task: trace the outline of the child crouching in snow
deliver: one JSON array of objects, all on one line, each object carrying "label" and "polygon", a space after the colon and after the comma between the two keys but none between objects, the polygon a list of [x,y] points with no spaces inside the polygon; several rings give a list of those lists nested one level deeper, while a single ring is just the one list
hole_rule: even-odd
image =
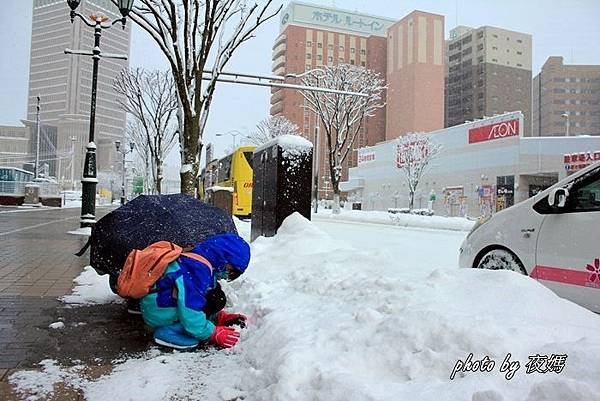
[{"label": "child crouching in snow", "polygon": [[[165,271],[152,288],[149,294],[140,299],[140,305],[143,318],[146,324],[154,329],[154,339],[156,343],[178,349],[189,349],[198,346],[201,341],[206,341],[225,348],[233,347],[238,342],[240,333],[230,326],[237,325],[244,327],[246,316],[236,313],[228,313],[223,310],[226,300],[217,280],[224,279],[231,281],[243,274],[250,262],[250,249],[248,244],[236,234],[220,234],[209,238],[194,247],[191,252],[202,257],[199,261],[183,255],[168,265]],[[202,258],[209,262],[203,264]]]}]

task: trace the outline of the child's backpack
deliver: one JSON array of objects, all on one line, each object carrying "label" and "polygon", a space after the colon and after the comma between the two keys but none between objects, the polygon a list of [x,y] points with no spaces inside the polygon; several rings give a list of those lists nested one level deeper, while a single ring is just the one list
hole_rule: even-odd
[{"label": "child's backpack", "polygon": [[125,262],[123,269],[118,277],[117,286],[117,292],[122,297],[139,299],[147,295],[154,284],[163,274],[169,263],[175,260],[182,255],[198,261],[206,265],[212,269],[210,262],[200,255],[190,252],[184,252],[180,246],[167,241],[160,241],[150,245],[142,250],[134,250],[129,253]]}]

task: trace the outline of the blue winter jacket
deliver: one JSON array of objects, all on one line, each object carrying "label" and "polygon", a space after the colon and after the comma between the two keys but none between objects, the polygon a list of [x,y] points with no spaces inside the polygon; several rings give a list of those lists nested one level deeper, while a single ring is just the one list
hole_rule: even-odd
[{"label": "blue winter jacket", "polygon": [[225,264],[230,264],[242,272],[247,268],[250,258],[250,251],[249,246],[242,238],[235,234],[221,234],[209,238],[196,246],[192,251],[206,258],[212,265],[212,269],[205,264],[182,255],[175,261],[170,263],[161,277],[154,285],[151,292],[142,298],[140,302],[143,317],[146,324],[153,328],[180,322],[188,333],[199,340],[206,340],[211,336],[215,328],[214,324],[206,315],[203,310],[206,304],[206,292],[216,286],[216,281],[220,278],[221,272],[225,272]]}]

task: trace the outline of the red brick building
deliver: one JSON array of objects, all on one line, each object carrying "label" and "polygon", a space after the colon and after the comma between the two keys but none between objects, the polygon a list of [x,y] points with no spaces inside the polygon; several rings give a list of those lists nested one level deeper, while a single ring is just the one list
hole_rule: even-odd
[{"label": "red brick building", "polygon": [[[414,50],[415,55],[413,66],[407,61],[404,69],[396,71],[395,59],[390,62],[390,52],[398,53],[389,45],[395,46],[395,34],[398,30],[396,20],[292,1],[281,15],[281,32],[273,45],[272,70],[274,75],[282,76],[292,73],[300,73],[323,66],[333,66],[343,63],[362,66],[379,73],[389,86],[387,94],[384,98],[388,106],[378,110],[375,116],[368,118],[354,144],[354,149],[374,144],[416,129],[429,131],[443,127],[444,112],[443,103],[444,94],[443,17],[421,12],[412,13],[400,22],[414,18],[415,29]],[[315,139],[316,116],[305,107],[305,102],[301,93],[291,89],[273,88],[270,115],[282,115],[298,125],[303,135],[314,143]],[[319,150],[320,198],[328,198],[332,195],[326,149],[325,135],[321,135]],[[343,167],[343,179],[347,178],[347,167],[356,165],[357,152],[353,151]],[[412,122],[403,125],[398,123],[401,119]],[[422,57],[423,45],[426,49],[426,58]],[[426,27],[420,27],[424,18]],[[390,75],[389,67],[394,69]]]},{"label": "red brick building", "polygon": [[[284,11],[281,18],[281,32],[275,41],[273,48],[273,75],[283,75],[293,73],[300,73],[323,66],[333,66],[343,63],[363,66],[371,70],[379,72],[384,80],[386,76],[387,54],[387,28],[393,24],[394,20],[363,14],[359,14],[292,1]],[[306,108],[302,94],[296,90],[275,88],[271,91],[271,116],[282,115],[298,125],[303,135],[314,143],[315,139],[316,116]],[[385,139],[385,108],[379,110],[375,116],[369,118],[354,144],[354,148],[372,145]],[[320,174],[319,197],[326,198],[332,195],[326,149],[325,135],[321,135],[319,176]],[[346,177],[348,164],[355,165],[356,152],[352,152],[343,170],[343,177]]]},{"label": "red brick building", "polygon": [[444,127],[444,80],[445,66],[444,51],[445,47],[444,34],[444,16],[418,11],[413,11],[388,29],[388,56],[387,79],[388,88],[387,99],[386,140],[393,139],[410,132],[430,132]]}]

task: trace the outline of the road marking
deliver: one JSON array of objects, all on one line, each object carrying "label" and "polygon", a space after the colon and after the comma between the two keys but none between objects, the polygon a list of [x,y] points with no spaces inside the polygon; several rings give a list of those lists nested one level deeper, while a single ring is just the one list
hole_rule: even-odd
[{"label": "road marking", "polygon": [[25,227],[18,229],[6,232],[1,232],[0,235],[1,236],[7,235],[39,227],[59,222],[61,222],[73,219],[79,218],[81,216],[74,216],[66,218],[65,218],[48,222],[42,223],[36,225]]}]

